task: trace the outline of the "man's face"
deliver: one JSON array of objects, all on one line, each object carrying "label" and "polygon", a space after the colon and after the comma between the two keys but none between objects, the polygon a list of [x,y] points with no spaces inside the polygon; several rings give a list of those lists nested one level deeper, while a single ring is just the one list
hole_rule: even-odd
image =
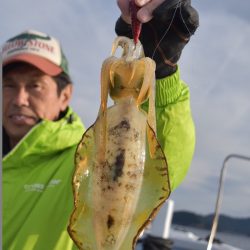
[{"label": "man's face", "polygon": [[7,71],[3,76],[3,125],[11,141],[15,144],[41,119],[54,120],[58,118],[60,111],[62,111],[68,106],[68,101],[63,91],[64,89],[58,97],[57,85],[53,78],[47,75],[46,75],[36,68],[30,65],[25,64],[21,65]]}]

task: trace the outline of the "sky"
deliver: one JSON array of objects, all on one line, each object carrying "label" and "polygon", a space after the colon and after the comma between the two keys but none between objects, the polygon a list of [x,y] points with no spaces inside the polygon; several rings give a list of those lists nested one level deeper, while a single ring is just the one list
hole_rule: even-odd
[{"label": "sky", "polygon": [[[232,153],[250,156],[250,45],[250,17],[249,13],[250,5],[249,0],[193,0],[192,5],[198,10],[200,18],[200,25],[197,31],[183,51],[179,64],[182,78],[190,87],[191,101],[191,107],[196,129],[196,147],[194,157],[187,176],[179,188],[172,193],[171,199],[175,201],[175,211],[186,210],[205,215],[214,212],[220,172],[224,158]],[[96,119],[100,101],[100,71],[103,60],[110,55],[112,43],[115,37],[114,26],[120,13],[115,0],[104,1],[100,0],[45,0],[41,1],[27,0],[1,0],[0,19],[0,40],[1,44],[9,38],[27,29],[35,29],[50,34],[60,40],[69,61],[70,72],[74,83],[74,93],[71,105],[83,120],[86,127],[90,126]],[[237,217],[250,217],[250,162],[234,159],[227,162],[227,169],[221,213]]]}]

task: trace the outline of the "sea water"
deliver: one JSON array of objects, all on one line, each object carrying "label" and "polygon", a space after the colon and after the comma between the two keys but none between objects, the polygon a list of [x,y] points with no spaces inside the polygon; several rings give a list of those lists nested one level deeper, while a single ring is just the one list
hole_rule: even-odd
[{"label": "sea water", "polygon": [[[250,234],[249,236],[245,235],[236,234],[220,232],[217,232],[216,236],[215,238],[220,240],[224,243],[240,248],[244,250],[250,250]],[[184,229],[193,233],[201,238],[206,238],[209,234],[210,236],[210,231],[208,230],[194,228],[192,227],[176,226],[177,228],[180,227]]]}]

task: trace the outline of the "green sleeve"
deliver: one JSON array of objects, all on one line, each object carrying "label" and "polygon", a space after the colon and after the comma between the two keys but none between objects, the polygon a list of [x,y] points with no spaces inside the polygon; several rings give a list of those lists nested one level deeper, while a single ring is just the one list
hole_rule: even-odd
[{"label": "green sleeve", "polygon": [[169,172],[171,187],[172,191],[180,185],[186,175],[192,160],[195,146],[195,129],[190,108],[190,99],[189,88],[184,82],[180,80],[179,68],[173,75],[165,78],[156,80],[156,111],[157,133],[158,141],[159,141],[166,156],[169,168]]}]

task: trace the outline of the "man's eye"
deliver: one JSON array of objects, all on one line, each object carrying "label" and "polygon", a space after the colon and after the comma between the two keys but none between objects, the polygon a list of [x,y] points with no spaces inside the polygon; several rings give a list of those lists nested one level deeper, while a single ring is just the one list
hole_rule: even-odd
[{"label": "man's eye", "polygon": [[35,82],[33,83],[32,83],[28,86],[33,89],[37,89],[37,90],[41,88],[41,85],[39,83]]}]

